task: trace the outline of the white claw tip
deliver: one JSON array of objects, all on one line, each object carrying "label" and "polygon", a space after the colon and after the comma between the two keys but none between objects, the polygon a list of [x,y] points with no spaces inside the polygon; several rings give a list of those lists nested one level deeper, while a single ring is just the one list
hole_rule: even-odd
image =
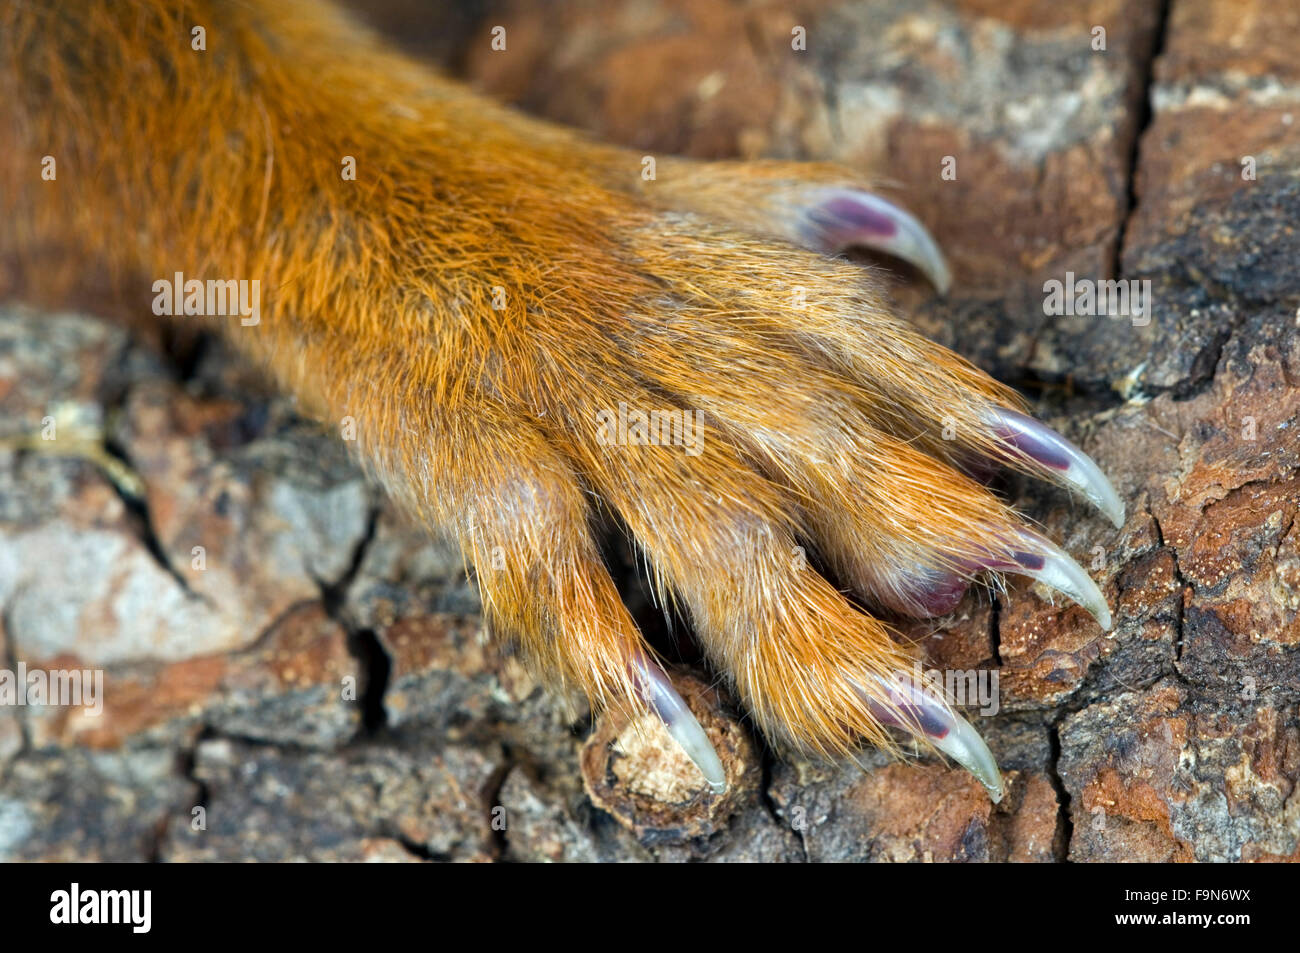
[{"label": "white claw tip", "polygon": [[806,216],[819,243],[835,251],[854,246],[871,248],[910,263],[922,272],[941,295],[946,295],[951,285],[951,272],[937,243],[926,228],[913,216],[896,205],[874,194],[854,189],[828,188],[818,190],[811,196]]},{"label": "white claw tip", "polygon": [[[882,703],[855,681],[855,685],[868,701],[880,721],[903,728],[922,738],[963,767],[983,785],[993,803],[998,803],[1005,794],[1005,785],[995,758],[979,733],[929,688],[906,673],[900,673],[891,678],[874,675],[873,680],[884,692],[890,704]],[[896,708],[909,712],[911,716],[900,719],[896,714]]]},{"label": "white claw tip", "polygon": [[1020,539],[1028,551],[1025,555],[1041,557],[1042,565],[1038,567],[1022,564],[1023,568],[1014,570],[1059,591],[1092,614],[1104,632],[1109,631],[1112,624],[1112,617],[1104,596],[1095,582],[1083,568],[1063,551],[1038,533],[1027,530],[1020,530]]},{"label": "white claw tip", "polygon": [[985,415],[988,422],[1003,438],[1025,456],[1041,464],[1062,483],[1070,487],[1092,503],[1119,529],[1125,524],[1125,506],[1113,486],[1094,461],[1075,445],[1035,418],[1003,408],[994,408]]},{"label": "white claw tip", "polygon": [[643,658],[636,658],[631,665],[640,685],[641,695],[676,743],[700,771],[711,792],[716,795],[724,793],[727,788],[725,770],[705,731],[658,665]]}]

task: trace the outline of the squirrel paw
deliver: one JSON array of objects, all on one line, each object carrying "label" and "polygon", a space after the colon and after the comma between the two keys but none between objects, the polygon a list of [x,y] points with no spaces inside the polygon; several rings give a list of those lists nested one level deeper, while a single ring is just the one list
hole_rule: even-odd
[{"label": "squirrel paw", "polygon": [[[859,243],[909,260],[945,289],[949,272],[933,240],[909,214],[862,189],[851,172],[822,164],[661,161],[648,182],[638,157],[496,106],[357,35],[355,23],[327,5],[276,2],[215,4],[209,19],[223,23],[213,54],[195,56],[173,11],[105,1],[74,17],[47,3],[0,4],[0,124],[17,143],[0,148],[0,176],[23,187],[0,190],[0,262],[12,256],[32,280],[58,286],[85,274],[118,276],[137,297],[161,275],[207,272],[209,317],[317,416],[354,423],[363,458],[393,496],[427,525],[450,530],[475,568],[486,615],[561,689],[581,689],[592,703],[654,710],[715,786],[724,782],[707,739],[663,674],[620,598],[592,531],[598,515],[614,516],[635,541],[664,604],[683,607],[708,655],[770,738],[828,756],[850,754],[863,740],[888,746],[897,727],[964,763],[997,795],[998,768],[977,735],[938,696],[903,681],[912,661],[874,612],[926,616],[948,612],[981,573],[1023,573],[1058,589],[1109,626],[1108,606],[1088,575],[970,474],[998,465],[1021,469],[1077,490],[1119,525],[1124,507],[1094,463],[1028,415],[1018,395],[892,315],[870,271],[824,253]],[[246,276],[268,295],[254,322],[223,322],[226,289]],[[60,155],[58,185],[29,173]],[[46,269],[47,256],[76,267]]]},{"label": "squirrel paw", "polygon": [[[887,612],[923,618],[950,612],[980,573],[1021,573],[1056,589],[1111,626],[1107,603],[1088,574],[968,473],[994,462],[1067,485],[1122,525],[1124,506],[1094,463],[1066,440],[1024,413],[1015,394],[889,314],[866,270],[765,237],[762,228],[716,227],[689,211],[660,210],[620,237],[617,268],[566,278],[583,282],[553,294],[594,296],[564,310],[534,305],[505,318],[490,359],[480,357],[471,386],[445,392],[432,439],[446,454],[437,521],[459,527],[493,621],[515,635],[542,670],[586,691],[594,704],[649,705],[716,788],[724,783],[717,755],[655,662],[621,602],[589,529],[597,500],[634,538],[664,604],[684,606],[706,651],[768,736],[826,756],[845,756],[864,740],[893,748],[889,727],[901,728],[965,765],[997,798],[1002,786],[995,762],[977,733],[927,686],[909,684],[912,663],[885,623],[864,611],[814,568],[810,552],[863,604]],[[936,245],[908,215],[864,192],[834,188],[807,191],[815,200],[797,227],[801,241],[825,248],[860,242],[907,252],[939,281],[947,273]]]}]

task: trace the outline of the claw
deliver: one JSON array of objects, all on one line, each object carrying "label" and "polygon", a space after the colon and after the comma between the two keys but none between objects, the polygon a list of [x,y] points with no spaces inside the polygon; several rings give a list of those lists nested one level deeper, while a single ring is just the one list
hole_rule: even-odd
[{"label": "claw", "polygon": [[1125,523],[1125,507],[1111,484],[1095,463],[1082,451],[1053,430],[1035,419],[1011,410],[996,408],[987,413],[986,419],[1002,440],[1025,457],[1056,472],[1062,481],[1074,488],[1095,505],[1119,528]]},{"label": "claw", "polygon": [[903,597],[885,605],[905,615],[927,618],[946,614],[954,610],[964,596],[971,575],[986,571],[1002,572],[1023,575],[1056,589],[1090,612],[1106,632],[1111,628],[1112,618],[1102,593],[1087,572],[1070,557],[1044,537],[1028,530],[1017,530],[1014,536],[1007,538],[1007,548],[978,557],[959,559],[956,570],[928,569],[913,577],[913,584]]},{"label": "claw", "polygon": [[863,246],[907,261],[922,271],[941,294],[946,294],[951,284],[949,268],[937,244],[923,225],[907,212],[877,196],[857,190],[835,188],[821,190],[806,207],[804,227],[821,247],[833,251],[855,246]]},{"label": "claw", "polygon": [[1062,550],[1043,536],[1033,531],[1021,529],[1012,540],[1008,551],[1009,559],[993,558],[979,568],[1014,573],[1026,576],[1057,590],[1091,613],[1105,632],[1110,630],[1112,623],[1110,610],[1098,586],[1083,568]]},{"label": "claw", "polygon": [[701,772],[713,793],[721,795],[727,788],[725,773],[721,761],[702,727],[659,666],[640,654],[630,664],[642,698],[660,720],[674,740]]},{"label": "claw", "polygon": [[1104,630],[1109,631],[1113,619],[1100,589],[1084,569],[1062,550],[1040,534],[1026,529],[1018,529],[1009,534],[999,534],[1005,545],[994,551],[985,550],[983,556],[961,558],[953,570],[927,570],[908,594],[907,600],[890,607],[905,614],[931,617],[953,611],[963,596],[970,576],[985,571],[1010,573],[1027,576],[1061,592],[1093,615]]},{"label": "claw", "polygon": [[888,704],[876,700],[871,692],[858,688],[876,716],[881,722],[901,728],[921,737],[963,767],[983,785],[994,803],[999,802],[1005,793],[1004,783],[994,757],[979,733],[938,695],[905,673],[890,678],[871,676],[888,699]]}]

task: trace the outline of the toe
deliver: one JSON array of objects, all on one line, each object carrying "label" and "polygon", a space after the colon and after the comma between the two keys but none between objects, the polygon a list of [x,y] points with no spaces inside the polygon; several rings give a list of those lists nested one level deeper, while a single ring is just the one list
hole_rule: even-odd
[{"label": "toe", "polygon": [[[544,434],[520,418],[481,402],[456,414],[448,406],[430,420],[426,431],[453,465],[442,472],[437,495],[405,501],[438,524],[455,528],[463,552],[472,560],[488,626],[514,642],[541,677],[562,695],[574,689],[584,693],[593,711],[613,707],[652,712],[700,771],[707,786],[718,793],[727,785],[721,762],[702,728],[653,657],[620,597],[589,528],[593,515],[577,474]],[[478,426],[469,431],[458,423],[473,418]]]}]

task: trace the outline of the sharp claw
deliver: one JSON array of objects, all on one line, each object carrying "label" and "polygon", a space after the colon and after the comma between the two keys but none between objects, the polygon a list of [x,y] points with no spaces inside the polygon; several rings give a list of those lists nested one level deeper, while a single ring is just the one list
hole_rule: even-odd
[{"label": "sharp claw", "polygon": [[1074,488],[1095,505],[1119,528],[1125,523],[1125,507],[1110,482],[1092,459],[1055,431],[1031,417],[1004,408],[995,408],[987,413],[986,418],[1002,440],[1025,457],[1055,472],[1063,482]]},{"label": "sharp claw", "polygon": [[951,284],[949,268],[937,244],[923,225],[907,212],[880,197],[862,191],[835,188],[821,190],[805,207],[805,227],[820,247],[833,251],[855,246],[871,248],[904,260],[919,268],[941,294],[946,294]]},{"label": "sharp claw", "polygon": [[707,735],[686,704],[658,665],[639,654],[630,665],[642,698],[660,720],[674,740],[701,772],[713,793],[722,794],[727,788],[725,772],[721,762]]},{"label": "sharp claw", "polygon": [[983,548],[980,556],[967,556],[956,560],[953,569],[930,569],[913,577],[917,581],[905,599],[888,605],[903,614],[930,617],[952,611],[964,595],[970,575],[986,571],[1012,573],[1032,578],[1063,593],[1092,614],[1104,630],[1110,630],[1112,619],[1108,607],[1100,590],[1086,571],[1064,552],[1040,534],[1023,529],[997,533],[1002,544],[995,549]]},{"label": "sharp claw", "polygon": [[1005,793],[1003,780],[994,757],[979,733],[932,690],[916,681],[911,675],[901,673],[890,678],[871,676],[889,702],[878,701],[876,695],[859,687],[876,717],[884,723],[902,728],[926,740],[934,747],[961,765],[983,785],[994,803],[999,802]]},{"label": "sharp claw", "polygon": [[1105,632],[1110,630],[1112,623],[1110,610],[1098,586],[1082,567],[1057,546],[1038,533],[1021,529],[1010,542],[1008,560],[993,560],[983,568],[1015,573],[1026,576],[1057,590],[1091,613]]}]

